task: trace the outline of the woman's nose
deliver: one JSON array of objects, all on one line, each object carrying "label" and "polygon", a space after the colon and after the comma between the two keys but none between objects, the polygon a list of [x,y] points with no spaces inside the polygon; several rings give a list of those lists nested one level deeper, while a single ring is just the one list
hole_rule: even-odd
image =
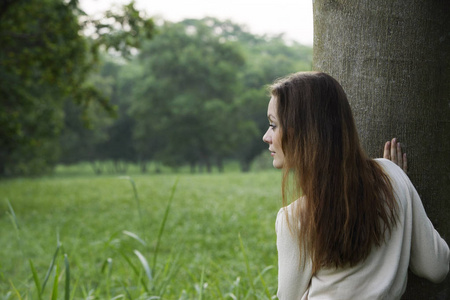
[{"label": "woman's nose", "polygon": [[271,139],[269,131],[270,127],[263,136],[263,141],[269,144],[270,144],[271,140]]}]

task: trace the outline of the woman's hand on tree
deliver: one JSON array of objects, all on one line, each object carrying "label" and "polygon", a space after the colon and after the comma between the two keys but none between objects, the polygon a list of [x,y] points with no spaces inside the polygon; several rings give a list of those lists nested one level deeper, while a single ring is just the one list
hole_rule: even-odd
[{"label": "woman's hand on tree", "polygon": [[397,140],[396,138],[393,138],[392,141],[388,141],[385,143],[384,150],[383,158],[388,159],[395,163],[400,167],[402,168],[405,173],[407,173],[407,160],[406,153],[402,153],[401,145]]}]

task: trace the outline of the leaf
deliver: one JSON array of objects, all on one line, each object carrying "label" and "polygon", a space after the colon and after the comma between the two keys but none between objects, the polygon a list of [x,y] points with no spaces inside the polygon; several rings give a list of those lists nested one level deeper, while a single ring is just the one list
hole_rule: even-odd
[{"label": "leaf", "polygon": [[52,270],[55,264],[58,253],[61,246],[59,239],[59,236],[57,242],[57,247],[55,251],[54,255],[47,272],[41,289],[41,294],[44,292],[46,284],[48,280]]},{"label": "leaf", "polygon": [[58,265],[56,265],[53,286],[51,297],[51,300],[57,300],[58,298],[58,273]]},{"label": "leaf", "polygon": [[201,300],[203,299],[204,280],[204,277],[205,267],[203,266],[201,275],[199,291],[199,295],[198,299]]},{"label": "leaf", "polygon": [[[138,277],[140,274],[140,273],[137,267],[133,264],[129,258],[123,251],[119,251],[119,252],[126,261],[131,268],[132,268],[134,272]],[[143,287],[147,293],[149,292],[148,287],[142,277],[141,279],[141,283]],[[128,295],[128,292],[127,293]]]},{"label": "leaf", "polygon": [[110,275],[112,268],[112,262],[113,262],[112,258],[107,258],[102,265],[101,272],[102,274],[105,271],[106,267],[107,265],[108,267],[108,276]]},{"label": "leaf", "polygon": [[22,300],[22,298],[19,292],[14,285],[10,279],[10,283],[13,289],[16,294],[18,299],[21,300]]},{"label": "leaf", "polygon": [[171,205],[176,189],[179,180],[178,176],[172,188],[168,203],[165,212],[160,228],[158,233],[157,242],[156,242],[153,260],[152,266],[154,270],[155,269],[157,260],[157,256],[159,249],[161,239],[164,229],[166,221],[167,220]]},{"label": "leaf", "polygon": [[13,222],[13,223],[17,231],[18,230],[20,229],[20,228],[16,215],[12,206],[9,201],[8,199],[7,202],[12,218]]},{"label": "leaf", "polygon": [[122,230],[122,233],[136,240],[142,244],[142,245],[147,246],[146,242],[143,240],[136,234],[132,232],[124,230],[123,232]]},{"label": "leaf", "polygon": [[65,269],[65,273],[66,277],[65,284],[65,300],[70,300],[70,268],[67,254],[64,255]]},{"label": "leaf", "polygon": [[153,280],[151,272],[151,270],[146,259],[138,250],[134,250],[134,252],[139,259],[144,269],[148,279],[151,283]]},{"label": "leaf", "polygon": [[135,182],[132,177],[126,176],[120,176],[119,179],[127,180],[131,183],[133,190],[135,201],[136,201],[139,218],[139,220],[142,226],[143,226],[143,220],[142,211],[140,206],[140,202]]},{"label": "leaf", "polygon": [[41,299],[41,286],[37,272],[33,264],[31,259],[29,259],[29,262],[33,277],[35,285],[37,289],[38,295],[38,299]]}]

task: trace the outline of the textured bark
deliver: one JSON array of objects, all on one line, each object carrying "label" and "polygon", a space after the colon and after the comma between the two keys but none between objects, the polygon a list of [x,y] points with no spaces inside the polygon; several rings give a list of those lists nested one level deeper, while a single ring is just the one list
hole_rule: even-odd
[{"label": "textured bark", "polygon": [[[372,157],[381,157],[384,142],[393,137],[398,137],[408,155],[409,175],[422,198],[426,211],[435,226],[446,241],[450,243],[450,23],[450,2],[446,0],[376,0],[315,0],[313,5],[314,15],[314,69],[328,73],[334,77],[343,85],[352,106],[363,146]],[[406,293],[403,299],[450,299],[450,276],[441,284],[432,284],[410,274]]]}]

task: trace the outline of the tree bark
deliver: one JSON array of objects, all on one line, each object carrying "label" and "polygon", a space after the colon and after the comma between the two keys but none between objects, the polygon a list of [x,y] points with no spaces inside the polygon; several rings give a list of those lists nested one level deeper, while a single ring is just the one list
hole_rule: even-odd
[{"label": "tree bark", "polygon": [[[409,176],[420,194],[428,215],[438,231],[448,243],[450,239],[450,51],[450,2],[443,0],[428,1],[424,0],[315,0],[313,5],[314,17],[314,70],[323,71],[335,77],[342,85],[347,94],[354,113],[362,144],[371,157],[381,157],[384,142],[394,137],[398,138],[408,155],[409,169]],[[407,289],[403,299],[450,299],[450,276],[442,283],[437,285],[418,278],[410,274]]]}]

